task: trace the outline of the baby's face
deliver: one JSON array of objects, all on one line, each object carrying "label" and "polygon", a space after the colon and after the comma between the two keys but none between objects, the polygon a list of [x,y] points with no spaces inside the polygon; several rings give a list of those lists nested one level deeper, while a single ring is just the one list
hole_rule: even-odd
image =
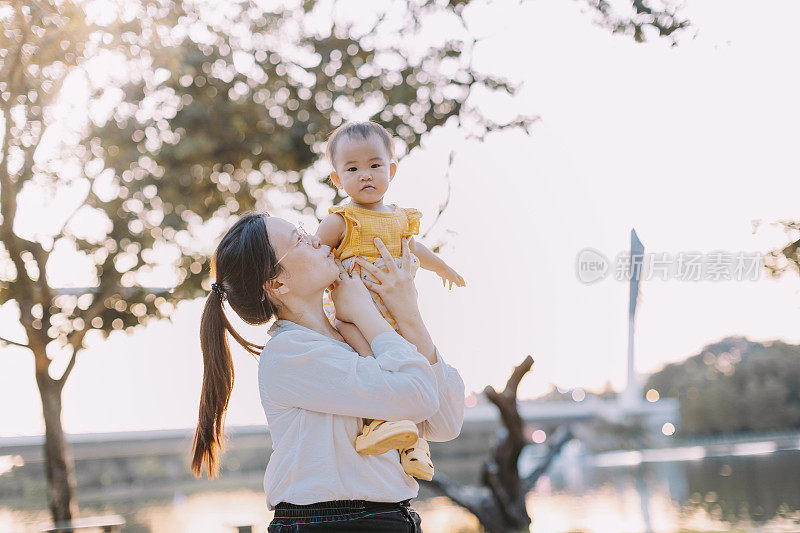
[{"label": "baby's face", "polygon": [[336,147],[334,158],[335,174],[331,176],[334,183],[338,188],[343,189],[352,200],[361,204],[369,204],[381,201],[388,189],[389,183],[393,177],[397,166],[390,161],[390,154],[377,135],[370,135],[366,138],[346,136],[339,141]]}]

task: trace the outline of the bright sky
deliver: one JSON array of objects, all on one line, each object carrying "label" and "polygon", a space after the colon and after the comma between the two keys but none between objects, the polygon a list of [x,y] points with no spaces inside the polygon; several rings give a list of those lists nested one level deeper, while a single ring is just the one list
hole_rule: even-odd
[{"label": "bright sky", "polygon": [[[466,15],[475,33],[485,37],[476,49],[475,68],[525,82],[515,99],[477,95],[475,102],[497,121],[522,113],[541,115],[530,137],[517,133],[495,134],[483,142],[463,141],[456,130],[435,131],[401,164],[387,200],[422,209],[429,224],[444,194],[443,174],[451,148],[458,152],[452,174],[453,198],[441,226],[453,232],[441,255],[467,279],[468,287],[447,292],[432,273],[421,271],[417,278],[422,312],[446,361],[460,369],[469,390],[480,390],[487,384],[502,385],[511,369],[530,352],[537,363],[520,388],[522,398],[543,394],[551,385],[600,389],[608,379],[618,389],[625,384],[628,284],[609,279],[585,286],[575,276],[577,252],[589,246],[611,258],[628,249],[630,228],[635,227],[648,252],[764,252],[788,241],[782,232],[765,223],[798,216],[800,192],[800,72],[790,66],[800,44],[794,25],[800,14],[798,2],[770,0],[755,5],[741,0],[689,0],[686,12],[700,33],[674,49],[659,41],[643,45],[593,26],[576,1],[535,0],[518,7],[513,1],[472,8]],[[157,323],[130,337],[119,332],[85,350],[64,391],[64,428],[69,432],[188,427],[195,425],[202,370],[198,331],[202,300],[181,304],[171,323]],[[637,334],[637,369],[646,373],[695,353],[704,345],[729,335],[745,335],[754,340],[800,342],[800,279],[791,274],[780,280],[705,282],[647,280],[643,284]],[[35,434],[43,430],[31,356],[20,348],[3,348],[0,360],[0,405],[7,406],[0,422],[0,436]],[[231,424],[264,424],[256,383],[256,362],[241,350],[235,350],[237,378],[227,420]],[[264,341],[264,330],[243,328],[253,340]],[[16,331],[4,312],[2,332]],[[766,224],[753,234],[752,221],[758,218]]]}]

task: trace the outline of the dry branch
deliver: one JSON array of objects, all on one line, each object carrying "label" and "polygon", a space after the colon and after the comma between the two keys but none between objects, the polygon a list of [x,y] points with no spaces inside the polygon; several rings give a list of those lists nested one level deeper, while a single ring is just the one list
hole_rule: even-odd
[{"label": "dry branch", "polygon": [[475,515],[486,530],[491,533],[505,533],[527,529],[532,521],[526,510],[525,496],[535,485],[540,476],[546,472],[553,460],[572,437],[570,428],[560,427],[552,436],[545,455],[531,473],[523,479],[519,476],[518,465],[519,455],[526,445],[531,444],[524,434],[524,423],[518,411],[517,392],[520,382],[531,369],[534,362],[532,356],[527,356],[521,364],[515,367],[502,392],[498,392],[489,385],[483,391],[486,397],[498,408],[503,423],[488,459],[483,463],[481,471],[481,486],[458,485],[439,473],[427,485]]}]

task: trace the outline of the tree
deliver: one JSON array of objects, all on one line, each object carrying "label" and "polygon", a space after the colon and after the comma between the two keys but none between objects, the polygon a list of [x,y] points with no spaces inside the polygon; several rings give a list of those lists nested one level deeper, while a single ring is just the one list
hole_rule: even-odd
[{"label": "tree", "polygon": [[795,221],[789,220],[782,220],[774,224],[783,229],[790,241],[788,244],[781,248],[771,250],[765,257],[765,266],[768,271],[773,277],[777,278],[787,271],[793,271],[800,276],[800,220]]},{"label": "tree", "polygon": [[443,474],[437,474],[433,480],[425,483],[474,514],[489,533],[502,533],[528,530],[531,520],[526,508],[525,497],[535,485],[540,476],[545,473],[553,459],[572,438],[571,429],[564,427],[559,427],[550,438],[545,455],[531,473],[521,476],[518,468],[519,456],[525,446],[532,443],[524,434],[524,423],[518,411],[517,393],[518,385],[534,364],[532,357],[528,356],[521,364],[515,367],[502,393],[487,385],[483,392],[487,399],[498,408],[503,425],[499,430],[488,460],[483,463],[481,469],[481,486],[458,486]]},{"label": "tree", "polygon": [[[528,128],[535,118],[524,117],[498,124],[467,105],[470,92],[477,85],[512,94],[516,90],[508,81],[476,72],[471,65],[473,38],[462,15],[471,0],[393,2],[383,11],[363,15],[367,28],[343,20],[321,25],[330,6],[307,0],[268,12],[254,0],[234,0],[221,6],[176,0],[94,3],[95,12],[87,15],[84,4],[63,0],[17,0],[0,3],[0,110],[4,127],[0,173],[0,306],[10,302],[18,308],[24,340],[0,332],[2,342],[32,352],[45,423],[45,454],[49,507],[54,521],[70,520],[74,511],[71,462],[61,424],[61,394],[88,336],[141,327],[150,320],[168,317],[177,301],[202,296],[208,289],[208,248],[200,240],[202,229],[227,227],[231,217],[245,210],[288,207],[313,215],[315,207],[337,198],[313,163],[319,159],[321,142],[354,106],[365,106],[411,150],[425,132],[454,119],[476,137],[505,128]],[[25,191],[54,196],[73,186],[82,186],[87,194],[75,204],[73,213],[50,230],[34,234],[18,223],[18,196]],[[621,16],[603,2],[587,1],[612,28],[644,39],[649,28],[668,36],[685,24],[666,9],[653,10],[634,0],[632,14]],[[56,247],[70,248],[89,262],[94,280],[85,287],[54,287],[47,272]],[[408,49],[431,14],[445,15],[462,26],[460,33],[425,49]],[[58,119],[58,107],[70,105],[61,89],[66,79],[78,76],[88,87],[87,121]],[[152,281],[159,265],[171,268],[171,280]],[[51,363],[56,359],[67,361],[60,376]],[[48,146],[56,126],[66,133]]]},{"label": "tree", "polygon": [[[113,4],[113,21],[103,25],[89,18],[79,3],[29,1],[3,5],[0,101],[4,130],[0,176],[3,270],[0,279],[0,304],[15,302],[26,339],[15,340],[4,334],[1,342],[28,349],[33,355],[45,422],[45,452],[49,508],[55,522],[70,520],[74,511],[72,466],[61,423],[61,394],[90,332],[129,331],[154,319],[168,317],[177,301],[203,295],[208,288],[208,251],[198,244],[195,233],[209,220],[223,220],[245,210],[275,206],[274,193],[291,200],[290,207],[309,210],[318,201],[307,188],[321,182],[312,165],[327,134],[343,117],[336,107],[375,101],[379,117],[410,149],[419,144],[421,134],[451,119],[469,120],[478,133],[510,127],[527,127],[533,119],[522,117],[507,124],[497,124],[463,106],[472,87],[480,84],[513,94],[514,88],[504,81],[474,72],[469,63],[469,41],[452,40],[408,58],[400,44],[378,40],[385,17],[378,13],[372,28],[358,35],[351,27],[334,24],[313,33],[302,26],[303,17],[314,10],[315,1],[269,13],[247,1],[229,3],[222,15],[179,2],[157,1]],[[85,185],[86,194],[69,218],[51,233],[32,235],[16,225],[18,195],[26,188],[54,195],[77,182]],[[82,75],[90,89],[89,114],[92,120],[72,125],[71,136],[47,154],[43,141],[53,126],[62,85],[70,75]],[[48,273],[54,249],[65,244],[91,262],[95,280],[88,288],[66,289],[52,286]],[[457,17],[468,2],[402,4],[392,21],[400,24],[399,36],[412,37],[426,16],[437,11]],[[174,278],[157,290],[147,284],[163,250],[173,250]],[[102,61],[125,65],[121,76],[103,81],[106,71],[92,66]],[[52,360],[67,357],[62,375],[53,377]],[[69,166],[81,169],[77,177],[66,177],[59,169]],[[95,221],[88,233],[73,221],[81,218]]]},{"label": "tree", "polygon": [[681,363],[673,363],[651,376],[646,387],[656,389],[662,397],[673,397],[679,400],[682,424],[681,432],[683,436],[787,429],[800,427],[800,347],[777,341],[766,344],[756,343],[741,337],[730,337],[704,347],[700,352]]},{"label": "tree", "polygon": [[671,39],[673,46],[677,44],[676,36],[691,26],[689,20],[679,16],[677,5],[669,0],[634,0],[624,3],[625,7],[631,6],[625,12],[619,13],[609,0],[584,0],[582,1],[598,14],[597,24],[615,33],[620,33],[633,37],[636,42],[646,42],[649,37],[663,37]]},{"label": "tree", "polygon": [[[0,280],[0,304],[15,299],[20,311],[20,321],[28,338],[24,342],[2,338],[3,343],[28,348],[34,355],[36,380],[41,396],[46,430],[45,441],[46,471],[50,509],[54,518],[69,518],[73,480],[61,424],[61,393],[72,364],[59,380],[49,375],[50,360],[46,348],[56,338],[61,345],[73,347],[80,343],[80,327],[68,337],[65,330],[74,329],[64,321],[70,313],[56,301],[59,296],[47,282],[47,260],[50,252],[42,242],[21,237],[13,229],[17,213],[17,197],[25,185],[37,175],[43,180],[53,180],[54,169],[36,163],[34,157],[49,120],[48,113],[56,100],[68,72],[80,65],[91,47],[90,37],[94,28],[84,23],[81,10],[72,2],[63,2],[59,9],[34,3],[3,2],[1,49],[3,53],[0,62],[0,110],[3,122],[2,159],[0,166],[0,238],[4,271]],[[99,309],[96,304],[82,310],[89,314]]]}]

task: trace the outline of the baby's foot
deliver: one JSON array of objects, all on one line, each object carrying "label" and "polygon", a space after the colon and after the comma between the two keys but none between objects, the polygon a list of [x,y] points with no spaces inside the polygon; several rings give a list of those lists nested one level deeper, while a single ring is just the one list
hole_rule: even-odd
[{"label": "baby's foot", "polygon": [[433,478],[434,472],[434,468],[430,456],[429,446],[426,440],[420,437],[413,446],[400,450],[401,464],[405,472],[409,475],[419,479],[429,481]]},{"label": "baby's foot", "polygon": [[393,421],[372,420],[369,424],[363,427],[361,434],[356,437],[355,444],[356,452],[371,455],[378,455],[394,449],[401,449],[412,445],[418,440],[418,433],[417,426],[409,420]]}]

